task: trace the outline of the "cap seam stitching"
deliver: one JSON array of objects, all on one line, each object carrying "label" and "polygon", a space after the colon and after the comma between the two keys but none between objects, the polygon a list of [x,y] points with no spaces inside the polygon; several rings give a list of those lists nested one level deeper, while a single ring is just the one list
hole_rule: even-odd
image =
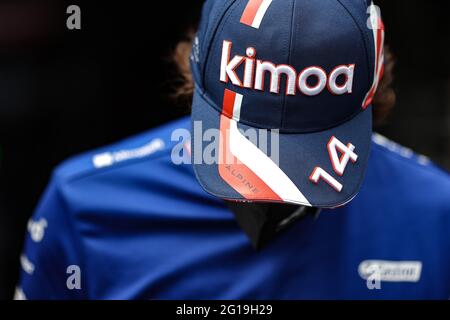
[{"label": "cap seam stitching", "polygon": [[360,32],[363,41],[363,45],[366,52],[366,59],[368,71],[368,81],[369,87],[367,91],[369,91],[372,80],[370,76],[373,71],[370,67],[370,61],[369,57],[370,53],[367,47],[366,39],[364,31],[363,31],[359,25],[357,20],[356,19],[350,11],[341,1],[342,0],[337,0],[337,1],[351,17],[357,28]]},{"label": "cap seam stitching", "polygon": [[[289,36],[288,55],[288,65],[292,65],[291,62],[291,48],[293,47],[294,29],[294,19],[295,13],[294,15],[295,9],[295,0],[293,0],[292,3],[291,24],[290,32]],[[284,119],[286,111],[286,97],[284,94],[283,98],[282,109],[282,114],[280,124],[280,128],[283,128],[284,123]]]},{"label": "cap seam stitching", "polygon": [[[230,9],[236,2],[236,0],[232,0],[230,4],[226,8],[220,18],[215,27],[215,29],[212,33],[210,39],[209,44],[207,48],[207,52],[205,58],[205,65],[202,71],[201,80],[201,82],[205,84],[206,76],[206,71],[208,67],[209,62],[209,58],[213,44],[215,41],[216,36],[219,32],[219,29],[222,30],[224,26],[222,25],[221,25],[224,20],[228,20],[229,16],[227,16],[227,14]],[[221,13],[216,14],[219,16],[220,14]]]}]

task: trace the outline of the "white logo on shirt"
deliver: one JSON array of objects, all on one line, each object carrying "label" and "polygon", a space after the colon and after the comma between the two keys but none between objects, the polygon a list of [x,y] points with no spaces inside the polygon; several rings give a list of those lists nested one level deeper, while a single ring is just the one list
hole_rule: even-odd
[{"label": "white logo on shirt", "polygon": [[396,153],[405,158],[411,159],[415,157],[415,160],[421,165],[426,166],[430,165],[431,161],[428,157],[419,154],[415,154],[412,150],[392,141],[378,133],[373,133],[372,137],[372,141],[377,144],[395,153]]},{"label": "white logo on shirt", "polygon": [[108,167],[116,163],[132,159],[145,157],[157,151],[162,150],[165,146],[164,140],[159,139],[154,139],[149,143],[141,147],[135,149],[121,150],[113,153],[107,152],[100,154],[95,155],[92,160],[94,167],[99,168]]},{"label": "white logo on shirt", "polygon": [[422,265],[422,261],[396,261],[374,260],[366,260],[361,262],[358,268],[358,272],[361,277],[367,281],[367,287],[370,289],[380,289],[380,281],[391,282],[419,282],[421,275]]},{"label": "white logo on shirt", "polygon": [[31,239],[35,242],[41,242],[45,234],[45,229],[48,225],[47,220],[44,218],[40,218],[39,220],[35,221],[31,219],[29,221],[27,227],[28,232],[30,233]]}]

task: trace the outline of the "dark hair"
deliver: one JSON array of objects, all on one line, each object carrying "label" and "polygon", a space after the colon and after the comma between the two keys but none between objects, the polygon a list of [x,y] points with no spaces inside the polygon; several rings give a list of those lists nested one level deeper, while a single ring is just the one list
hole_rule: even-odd
[{"label": "dark hair", "polygon": [[[192,100],[194,88],[194,84],[190,68],[190,54],[194,32],[190,31],[186,36],[186,38],[178,43],[172,55],[172,59],[178,71],[178,75],[174,81],[174,89],[173,98],[179,103],[190,106]],[[373,115],[375,124],[380,124],[384,122],[394,106],[396,102],[396,95],[392,85],[394,78],[394,72],[395,60],[390,48],[386,46],[385,49],[385,68],[383,77],[380,82],[377,91],[373,100]]]}]

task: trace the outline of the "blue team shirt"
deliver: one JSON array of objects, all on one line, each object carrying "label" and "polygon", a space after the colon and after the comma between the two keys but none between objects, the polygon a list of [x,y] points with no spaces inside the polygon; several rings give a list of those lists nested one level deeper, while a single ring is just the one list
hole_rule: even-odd
[{"label": "blue team shirt", "polygon": [[345,207],[323,211],[318,219],[308,217],[293,224],[260,251],[255,250],[223,201],[208,194],[199,187],[190,164],[175,165],[171,160],[172,149],[180,141],[171,141],[171,134],[177,128],[190,128],[190,118],[185,118],[124,141],[68,160],[56,169],[49,185],[28,225],[25,248],[21,258],[21,279],[16,291],[16,298],[39,299],[347,299],[410,299],[423,298],[446,299],[450,298],[450,176],[421,156],[378,135],[374,136],[365,182],[358,196]]}]

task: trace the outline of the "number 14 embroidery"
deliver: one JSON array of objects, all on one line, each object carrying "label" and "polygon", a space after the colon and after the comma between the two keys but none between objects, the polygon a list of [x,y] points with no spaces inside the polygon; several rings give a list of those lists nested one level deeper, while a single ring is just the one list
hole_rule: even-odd
[{"label": "number 14 embroidery", "polygon": [[[333,168],[336,174],[342,177],[349,161],[353,163],[357,162],[358,156],[354,151],[356,147],[350,143],[347,145],[344,144],[339,140],[335,137],[333,135],[327,145],[328,151]],[[321,178],[323,180],[332,187],[338,192],[341,192],[343,185],[327,172],[320,167],[315,167],[315,168],[309,178],[313,183],[318,184]],[[338,151],[341,152],[341,157],[338,156]]]}]

